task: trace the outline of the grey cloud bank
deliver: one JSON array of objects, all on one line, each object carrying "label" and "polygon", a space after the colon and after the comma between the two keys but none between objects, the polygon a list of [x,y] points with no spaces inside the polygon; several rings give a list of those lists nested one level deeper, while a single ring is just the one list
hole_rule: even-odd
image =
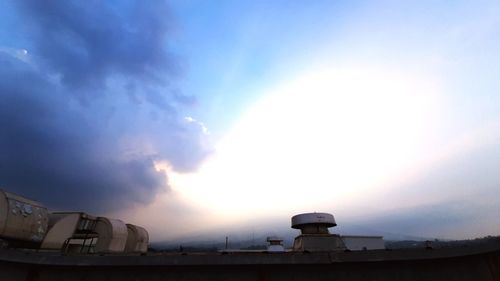
[{"label": "grey cloud bank", "polygon": [[184,97],[173,86],[180,72],[174,56],[165,49],[168,37],[168,9],[160,2],[148,2],[148,6],[127,1],[128,8],[109,6],[114,2],[46,1],[23,1],[16,4],[20,19],[26,23],[18,28],[29,46],[18,46],[28,49],[28,59],[22,60],[8,52],[0,51],[0,187],[41,201],[56,209],[102,212],[120,209],[135,203],[147,204],[152,201],[157,193],[168,189],[168,180],[165,173],[155,169],[154,161],[168,161],[176,171],[189,171],[194,170],[210,151],[201,128],[185,121],[181,111],[192,104],[192,97]]},{"label": "grey cloud bank", "polygon": [[500,200],[497,195],[500,187],[500,175],[498,174],[500,154],[500,134],[496,132],[491,132],[488,137],[492,142],[454,156],[438,165],[426,167],[405,183],[401,183],[371,199],[373,201],[365,204],[369,207],[364,211],[365,217],[354,218],[355,225],[362,225],[372,231],[387,236],[409,234],[419,237],[428,238],[462,239],[485,236],[499,233],[500,227],[497,222],[498,213],[500,213]]}]

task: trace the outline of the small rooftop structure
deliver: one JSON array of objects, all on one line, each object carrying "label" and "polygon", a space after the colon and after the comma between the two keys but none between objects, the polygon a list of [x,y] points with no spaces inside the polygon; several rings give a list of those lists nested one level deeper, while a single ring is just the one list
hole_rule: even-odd
[{"label": "small rooftop structure", "polygon": [[344,243],[338,234],[330,234],[328,228],[333,227],[337,225],[333,216],[328,213],[304,213],[293,216],[291,220],[291,226],[292,228],[301,230],[301,234],[295,238],[293,248],[294,251],[328,251],[345,250],[346,248]]},{"label": "small rooftop structure", "polygon": [[342,235],[341,237],[347,249],[352,251],[371,250],[378,250],[385,249],[385,243],[382,236],[367,236],[347,235]]},{"label": "small rooftop structure", "polygon": [[270,252],[285,252],[285,249],[283,245],[283,240],[281,237],[275,236],[271,236],[266,239],[269,244],[267,247],[267,251]]}]

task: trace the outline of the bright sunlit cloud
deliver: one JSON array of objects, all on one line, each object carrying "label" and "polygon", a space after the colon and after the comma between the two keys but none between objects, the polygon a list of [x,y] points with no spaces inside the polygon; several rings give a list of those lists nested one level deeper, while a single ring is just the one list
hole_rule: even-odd
[{"label": "bright sunlit cloud", "polygon": [[213,157],[207,161],[197,174],[171,175],[171,184],[195,202],[217,212],[230,220],[273,213],[288,214],[300,211],[312,211],[324,209],[343,208],[368,193],[376,191],[421,158],[422,152],[428,150],[426,139],[433,129],[431,123],[438,117],[441,101],[438,82],[429,77],[387,69],[361,68],[318,69],[266,91],[263,99],[246,112],[226,137],[221,140]]}]

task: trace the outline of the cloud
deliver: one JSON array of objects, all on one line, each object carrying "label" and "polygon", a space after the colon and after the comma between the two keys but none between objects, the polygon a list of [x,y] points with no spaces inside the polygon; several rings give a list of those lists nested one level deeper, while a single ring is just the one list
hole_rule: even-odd
[{"label": "cloud", "polygon": [[82,96],[95,95],[102,92],[111,78],[122,78],[137,87],[155,85],[164,85],[174,73],[178,72],[175,56],[171,56],[165,48],[168,37],[169,19],[168,10],[163,1],[153,1],[141,6],[139,2],[131,2],[128,9],[110,6],[112,2],[92,1],[52,1],[21,1],[19,5],[21,15],[31,20],[31,24],[27,25],[26,31],[32,36],[33,53],[46,70],[58,75],[62,83],[72,89],[72,93]]},{"label": "cloud", "polygon": [[15,48],[30,54],[29,60],[20,59],[17,52],[0,51],[0,138],[0,187],[40,201],[55,209],[105,212],[125,208],[135,203],[149,204],[159,192],[169,190],[166,173],[155,169],[155,161],[167,161],[176,171],[193,171],[210,151],[201,128],[185,122],[179,113],[191,104],[183,101],[184,97],[171,86],[177,78],[176,58],[165,50],[168,37],[169,12],[162,2],[151,2],[141,6],[134,2],[124,2],[122,6],[110,6],[114,2],[44,1],[21,1],[18,6],[20,20],[28,22],[22,31],[24,38],[31,45]]},{"label": "cloud", "polygon": [[397,235],[411,235],[426,238],[460,239],[484,236],[494,234],[500,231],[498,224],[490,223],[496,220],[497,215],[500,211],[500,200],[497,195],[500,189],[498,169],[500,165],[500,136],[497,131],[487,131],[497,127],[498,122],[494,122],[481,129],[468,134],[469,138],[459,142],[448,151],[452,153],[434,163],[430,162],[425,166],[414,172],[411,177],[384,190],[379,190],[354,209],[362,210],[363,215],[353,219],[357,225],[362,225],[380,234],[392,236]]},{"label": "cloud", "polygon": [[16,58],[25,62],[29,62],[29,55],[28,50],[24,49],[16,49],[10,48],[0,47],[0,52],[13,56]]},{"label": "cloud", "polygon": [[207,134],[211,134],[210,133],[208,129],[203,122],[201,122],[197,120],[192,117],[188,116],[184,117],[184,120],[189,123],[193,123],[198,124],[201,129],[202,129],[203,133]]},{"label": "cloud", "polygon": [[[408,236],[424,238],[457,239],[466,239],[476,237],[480,237],[498,233],[499,227],[491,222],[495,220],[500,208],[497,200],[489,200],[489,203],[484,200],[450,200],[437,203],[425,204],[413,207],[392,209],[392,211],[379,214],[363,220],[359,220],[352,224],[345,227],[350,231],[359,227],[360,233],[379,235],[383,235],[388,239],[408,239]],[[486,196],[495,196],[495,193],[491,193]]]}]

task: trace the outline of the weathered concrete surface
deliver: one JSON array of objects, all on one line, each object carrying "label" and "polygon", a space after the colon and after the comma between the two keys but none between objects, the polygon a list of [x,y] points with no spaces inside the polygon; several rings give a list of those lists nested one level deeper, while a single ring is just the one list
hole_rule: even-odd
[{"label": "weathered concrete surface", "polygon": [[459,249],[379,251],[340,253],[295,253],[273,254],[195,254],[183,255],[177,254],[138,256],[64,256],[57,254],[26,252],[12,250],[0,251],[0,280],[45,280],[49,281],[68,280],[122,280],[126,281],[145,280],[290,280],[338,280],[352,281],[371,280],[375,281],[390,280],[455,280],[500,281],[500,250],[496,248],[457,248]]}]

